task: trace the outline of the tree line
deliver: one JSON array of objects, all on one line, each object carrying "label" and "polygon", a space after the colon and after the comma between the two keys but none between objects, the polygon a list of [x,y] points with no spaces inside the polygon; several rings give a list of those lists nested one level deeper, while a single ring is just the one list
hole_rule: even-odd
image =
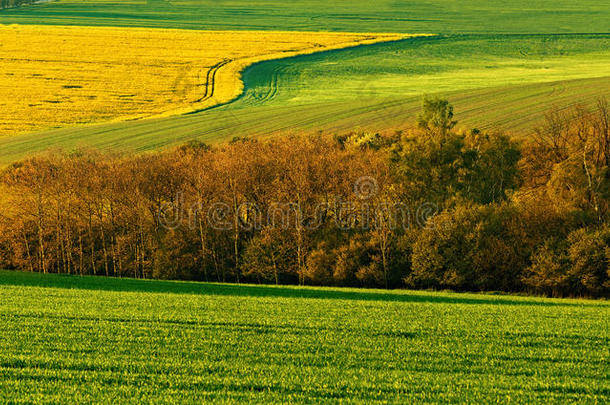
[{"label": "tree line", "polygon": [[530,140],[518,141],[502,134],[456,129],[452,106],[445,100],[426,98],[418,127],[388,135],[356,132],[344,135],[293,136],[263,140],[237,138],[228,144],[212,147],[195,141],[172,150],[136,156],[120,156],[91,151],[43,154],[11,165],[0,173],[0,267],[36,272],[229,282],[449,289],[453,290],[527,292],[557,296],[607,296],[610,290],[610,228],[608,221],[610,194],[610,112],[606,101],[600,100],[595,109],[552,110]]}]

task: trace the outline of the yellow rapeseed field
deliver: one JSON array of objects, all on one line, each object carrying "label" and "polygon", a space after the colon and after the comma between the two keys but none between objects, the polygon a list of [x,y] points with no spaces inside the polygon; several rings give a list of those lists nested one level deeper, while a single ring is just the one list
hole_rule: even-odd
[{"label": "yellow rapeseed field", "polygon": [[294,32],[210,31],[127,28],[0,25],[0,136],[49,128],[109,121],[137,119],[184,113],[231,101],[242,93],[241,71],[250,64],[260,61],[358,45],[404,38],[406,35]]}]

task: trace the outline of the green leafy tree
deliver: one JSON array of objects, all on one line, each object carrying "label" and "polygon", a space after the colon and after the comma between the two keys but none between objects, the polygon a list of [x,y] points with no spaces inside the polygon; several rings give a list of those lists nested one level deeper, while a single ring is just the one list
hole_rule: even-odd
[{"label": "green leafy tree", "polygon": [[425,96],[423,100],[421,113],[418,117],[418,126],[432,134],[443,136],[447,135],[455,126],[458,122],[452,118],[454,118],[453,106],[447,100],[436,97]]},{"label": "green leafy tree", "polygon": [[405,191],[405,198],[413,203],[433,202],[444,208],[449,200],[462,199],[483,204],[505,201],[510,191],[517,189],[520,183],[519,169],[520,151],[518,144],[501,134],[482,134],[474,132],[468,135],[449,133],[442,137],[423,137],[416,133],[402,138],[391,154],[394,172]]},{"label": "green leafy tree", "polygon": [[571,233],[568,238],[569,246],[567,253],[570,261],[570,267],[568,274],[573,280],[571,291],[573,293],[591,294],[596,295],[602,292],[608,279],[608,261],[607,252],[610,247],[610,229],[589,231],[585,229],[580,229]]},{"label": "green leafy tree", "polygon": [[569,264],[566,256],[561,250],[554,247],[549,243],[546,243],[538,249],[532,258],[532,263],[529,267],[525,269],[522,279],[523,283],[538,293],[555,296],[563,296],[568,290],[569,283],[568,268]]}]

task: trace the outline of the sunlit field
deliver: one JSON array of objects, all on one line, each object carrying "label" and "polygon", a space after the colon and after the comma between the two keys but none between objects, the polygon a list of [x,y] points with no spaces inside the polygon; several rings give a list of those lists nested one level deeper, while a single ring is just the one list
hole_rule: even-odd
[{"label": "sunlit field", "polygon": [[246,66],[259,61],[401,38],[403,35],[323,33],[257,32],[212,31],[206,32],[150,29],[35,26],[0,26],[2,71],[0,71],[0,135],[9,135],[41,129],[99,122],[131,120],[154,116],[180,114],[228,102],[241,94],[243,86],[240,73]]},{"label": "sunlit field", "polygon": [[[136,94],[139,98],[121,97],[117,112],[122,118],[155,116],[160,119],[113,122],[118,118],[100,106],[103,119],[87,116],[65,123],[53,115],[44,127],[50,129],[32,134],[26,132],[43,128],[31,127],[16,137],[0,137],[0,165],[49,148],[70,150],[81,146],[110,150],[141,152],[179,145],[192,140],[221,144],[237,136],[258,137],[320,132],[344,133],[354,130],[392,132],[413,126],[424,93],[448,98],[456,107],[460,122],[468,126],[505,131],[514,137],[529,138],[551,107],[563,108],[580,104],[592,107],[598,98],[610,92],[607,21],[609,10],[600,2],[536,1],[513,0],[508,4],[500,2],[421,0],[405,3],[387,0],[373,3],[361,0],[351,2],[312,0],[289,3],[256,0],[252,2],[197,0],[60,0],[0,11],[0,23],[68,25],[75,26],[103,26],[201,30],[241,30],[246,37],[251,32],[280,30],[299,32],[383,32],[437,34],[430,38],[415,38],[277,60],[251,65],[244,74],[244,86],[234,73],[258,57],[241,66],[232,62],[218,70],[220,79],[226,71],[230,84],[214,92],[227,92],[226,103],[215,100],[196,107],[189,103],[206,96],[208,68],[232,56],[217,56],[199,71],[197,62],[159,73],[170,80],[147,94],[130,91],[120,94]],[[60,89],[52,94],[86,94],[86,89]],[[195,45],[186,44],[183,49],[204,52]],[[82,126],[77,123],[102,122],[100,126]],[[66,103],[55,103],[52,108],[67,108]],[[88,100],[87,109],[102,101]],[[177,80],[177,74],[189,80]],[[142,109],[153,110],[149,116]]]},{"label": "sunlit field", "polygon": [[489,403],[494,402],[539,403],[607,403],[610,399],[610,371],[607,366],[610,353],[610,305],[605,301],[559,300],[490,295],[368,290],[277,287],[127,280],[0,272],[0,340],[0,401],[34,402],[157,403],[245,402],[254,403],[399,403],[420,402]]}]

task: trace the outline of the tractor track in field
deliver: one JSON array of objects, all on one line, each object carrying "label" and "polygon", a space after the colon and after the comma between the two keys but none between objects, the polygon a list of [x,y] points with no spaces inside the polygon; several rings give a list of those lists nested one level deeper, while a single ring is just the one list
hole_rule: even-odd
[{"label": "tractor track in field", "polygon": [[281,71],[276,70],[273,74],[270,83],[269,91],[265,94],[266,95],[258,100],[261,102],[265,102],[273,98],[277,94],[279,85],[279,77],[282,69],[279,70]]},{"label": "tractor track in field", "polygon": [[216,78],[217,74],[220,69],[233,61],[233,59],[225,59],[211,67],[207,72],[206,76],[205,89],[203,96],[195,102],[202,102],[211,99],[214,95],[216,84]]},{"label": "tractor track in field", "polygon": [[267,91],[263,94],[259,96],[254,96],[255,100],[259,103],[263,103],[272,99],[276,96],[279,90],[280,75],[283,74],[286,69],[285,67],[281,67],[275,70],[274,70],[271,76],[271,80],[269,82],[269,87],[267,87]]},{"label": "tractor track in field", "polygon": [[[219,70],[230,63],[238,61],[240,59],[231,59],[227,58],[212,66],[207,72],[204,86],[205,88],[203,96],[194,102],[199,103],[204,102],[213,98],[216,87],[216,78]],[[276,96],[279,90],[280,75],[286,71],[287,67],[281,67],[274,71],[271,78],[269,90],[260,96],[254,96],[255,102],[263,103],[272,99]],[[372,46],[376,45],[402,41],[406,39],[397,39],[399,40],[385,41],[374,44],[360,44],[338,49],[323,50],[315,53],[318,54],[340,51],[347,49],[351,49],[363,46]],[[200,112],[225,105],[236,101],[245,95],[247,86],[244,80],[244,90],[239,97],[227,103],[217,105],[192,112],[187,114]],[[268,60],[257,62],[252,65],[248,66],[248,69],[261,63],[297,58],[303,56],[311,56],[308,54],[298,55],[285,58],[279,58],[275,60]],[[242,78],[243,81],[243,73]]]},{"label": "tractor track in field", "polygon": [[[301,58],[338,52],[364,47],[386,46],[390,44],[410,40],[417,38],[430,38],[437,37],[437,35],[425,34],[420,37],[418,36],[387,40],[371,44],[367,43],[362,43],[356,44],[342,48],[322,50],[312,53],[306,53],[255,62],[247,66],[241,73],[241,80],[243,84],[243,89],[240,95],[229,101],[198,109],[182,114],[185,115],[193,115],[220,108],[236,102],[247,96],[253,98],[258,104],[261,100],[268,101],[277,95],[279,88],[280,75],[287,67],[279,69],[275,77],[271,79],[274,83],[271,90],[260,97],[252,96],[248,96],[248,83],[245,78],[247,71],[255,68],[263,64],[279,62],[288,60],[297,61]],[[241,59],[226,59],[216,64],[209,69],[206,76],[206,81],[204,95],[194,102],[199,103],[210,99],[214,96],[216,75],[220,69],[230,63],[239,61]],[[370,39],[375,37],[368,37],[364,39]]]}]

